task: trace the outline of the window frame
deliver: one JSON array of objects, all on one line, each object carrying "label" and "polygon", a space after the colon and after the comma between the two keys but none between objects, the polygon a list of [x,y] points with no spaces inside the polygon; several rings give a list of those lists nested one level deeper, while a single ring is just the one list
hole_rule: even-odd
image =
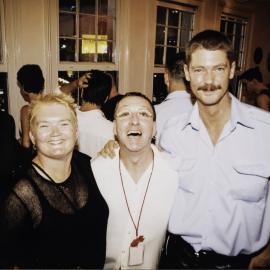
[{"label": "window frame", "polygon": [[[247,30],[249,22],[248,18],[246,17],[239,16],[232,14],[224,12],[221,14],[220,21],[220,31],[221,29],[222,18],[225,18],[225,28],[225,32],[222,32],[228,36],[228,37],[232,37],[232,43],[234,48],[236,33],[236,24],[238,23],[242,25],[241,30],[240,47],[238,52],[237,50],[237,57],[236,70],[241,72],[244,68],[245,64],[245,59],[247,44]],[[233,23],[233,33],[228,34],[226,31],[229,22]],[[240,65],[237,64],[240,62]]]},{"label": "window frame", "polygon": [[[178,3],[165,0],[161,0],[157,1],[156,9],[156,13],[159,6],[164,7],[170,9],[176,9],[180,11],[181,12],[193,13],[193,14],[192,28],[189,29],[189,33],[191,30],[190,37],[191,38],[195,31],[196,23],[196,17],[198,10],[198,6],[197,6],[190,4],[181,3],[181,2]],[[159,44],[156,43],[156,37],[155,40],[155,46],[154,48],[155,50],[157,45],[168,48],[169,47],[167,43],[167,35],[169,26],[168,23],[168,13],[166,16],[166,21],[165,25],[159,24],[157,24],[157,19],[155,25],[158,26],[164,26],[165,28],[165,32],[164,41],[163,45]],[[155,64],[154,62],[154,73],[164,73],[165,71],[165,64]],[[180,33],[183,28],[178,25],[177,27],[172,27],[176,29],[177,29],[178,34],[178,38],[177,45],[175,46],[170,46],[178,48],[177,51],[178,53],[181,48],[179,38],[180,40]],[[163,52],[163,63],[166,63],[166,56],[167,50],[166,48],[166,52]]]},{"label": "window frame", "polygon": [[[164,0],[158,0],[156,3],[156,15],[157,13],[158,6],[164,7],[170,9],[176,9],[182,12],[188,12],[193,14],[192,22],[191,27],[189,30],[190,34],[188,42],[196,32],[197,28],[197,22],[199,21],[199,17],[200,7],[199,3],[190,1],[188,3],[172,1]],[[156,37],[155,35],[154,48],[154,58],[152,78],[153,82],[153,104],[159,104],[165,97],[166,99],[167,91],[166,85],[161,83],[160,89],[160,97],[155,96],[155,78],[165,73],[165,67],[166,59],[164,59],[166,57],[167,51],[163,51],[163,63],[165,64],[155,64],[155,52],[157,44],[156,41]],[[182,28],[178,25],[177,29],[178,33],[177,37],[178,41],[175,47],[179,47],[176,52],[178,52],[182,49],[186,49],[183,46],[181,49],[180,38],[180,34]],[[168,22],[168,14],[166,11],[166,23],[164,26],[166,30],[164,38],[164,47],[168,46],[167,45],[167,37],[166,33],[167,33],[169,27]],[[157,19],[156,17],[155,26],[155,32],[158,25],[162,25],[157,23]],[[163,80],[161,77],[157,80]]]}]

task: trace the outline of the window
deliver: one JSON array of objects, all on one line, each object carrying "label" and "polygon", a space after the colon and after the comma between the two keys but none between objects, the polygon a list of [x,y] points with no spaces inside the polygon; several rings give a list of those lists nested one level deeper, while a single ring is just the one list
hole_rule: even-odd
[{"label": "window", "polygon": [[115,63],[115,0],[59,0],[59,56],[60,62],[68,61],[71,62],[108,62]]},{"label": "window", "polygon": [[237,17],[230,15],[223,14],[221,17],[220,31],[226,34],[231,41],[233,45],[234,50],[236,59],[236,66],[237,70],[242,70],[242,69],[244,65],[244,51],[245,45],[246,31],[246,27],[248,22],[247,19],[243,18]]},{"label": "window", "polygon": [[241,99],[242,91],[242,85],[238,78],[237,74],[243,70],[244,64],[244,53],[246,37],[246,33],[248,21],[247,19],[224,13],[221,17],[220,31],[226,34],[231,41],[233,45],[235,55],[236,63],[236,76],[231,80],[230,85],[230,92],[237,97]]},{"label": "window", "polygon": [[184,50],[187,43],[190,39],[192,35],[194,28],[194,21],[195,17],[196,7],[187,5],[179,4],[175,2],[169,1],[159,1],[157,7],[156,35],[155,48],[155,63],[153,81],[153,103],[159,103],[166,97],[167,93],[166,87],[163,80],[164,68],[166,63],[168,59],[177,53]]}]

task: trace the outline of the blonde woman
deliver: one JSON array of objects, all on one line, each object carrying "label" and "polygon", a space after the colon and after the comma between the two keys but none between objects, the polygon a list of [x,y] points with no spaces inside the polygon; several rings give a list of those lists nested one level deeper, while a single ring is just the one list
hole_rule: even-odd
[{"label": "blonde woman", "polygon": [[27,177],[18,182],[3,204],[0,214],[0,242],[2,258],[1,259],[2,267],[37,268],[102,268],[104,263],[105,255],[106,231],[108,214],[108,207],[97,187],[90,165],[90,157],[74,150],[77,138],[77,127],[76,116],[71,98],[63,94],[53,95],[43,95],[31,103],[30,110],[30,137],[37,150],[37,155],[32,161],[32,165],[28,171]]}]

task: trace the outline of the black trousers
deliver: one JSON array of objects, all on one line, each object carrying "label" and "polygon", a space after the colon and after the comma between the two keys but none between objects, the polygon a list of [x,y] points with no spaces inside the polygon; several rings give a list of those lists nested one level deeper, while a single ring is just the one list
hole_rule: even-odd
[{"label": "black trousers", "polygon": [[251,259],[253,256],[249,255],[227,256],[216,253],[212,251],[202,251],[196,252],[191,245],[186,242],[181,236],[169,233],[168,232],[161,256],[159,264],[159,269],[247,269]]}]

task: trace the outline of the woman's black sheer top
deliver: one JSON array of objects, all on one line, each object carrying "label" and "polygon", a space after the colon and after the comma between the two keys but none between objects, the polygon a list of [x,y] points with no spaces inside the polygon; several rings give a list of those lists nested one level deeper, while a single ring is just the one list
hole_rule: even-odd
[{"label": "woman's black sheer top", "polygon": [[108,207],[97,186],[90,165],[90,157],[76,151],[73,154],[71,175],[67,180],[60,184],[53,183],[43,178],[33,167],[29,169],[27,178],[20,180],[15,186],[1,207],[0,218],[0,264],[1,268],[9,268],[15,265],[22,268],[102,268],[105,262],[106,242],[106,233],[108,214]]}]

